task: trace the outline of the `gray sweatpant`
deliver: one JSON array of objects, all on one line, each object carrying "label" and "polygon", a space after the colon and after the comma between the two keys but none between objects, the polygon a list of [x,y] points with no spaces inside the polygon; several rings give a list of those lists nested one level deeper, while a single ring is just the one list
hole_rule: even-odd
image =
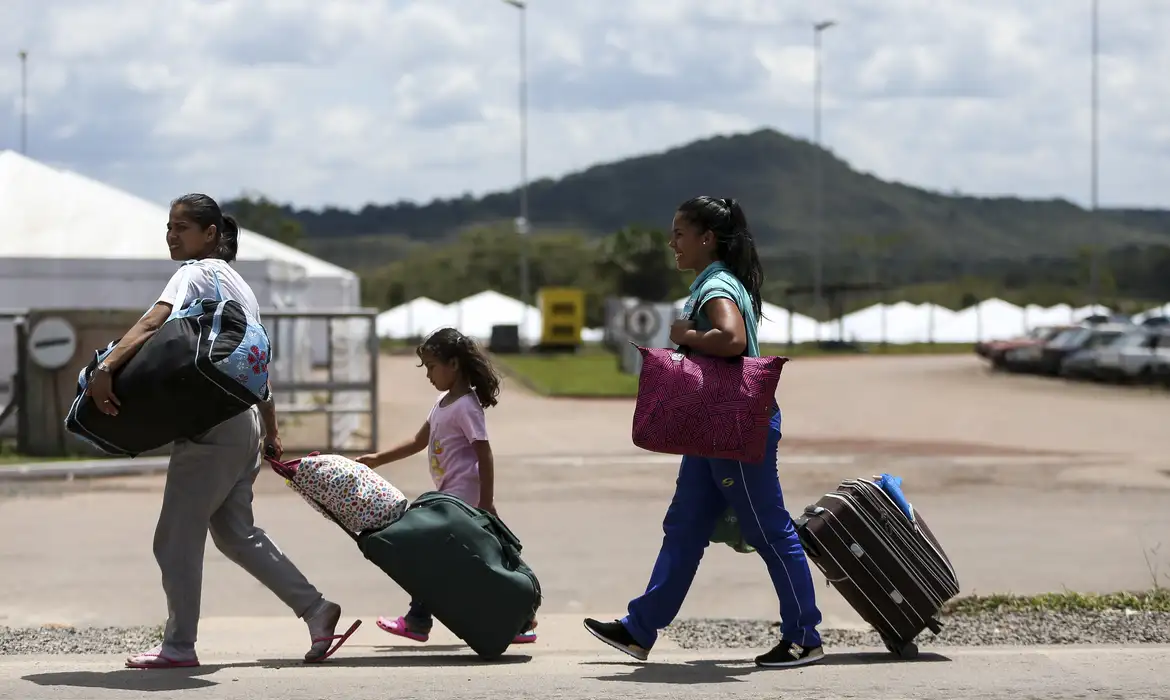
[{"label": "gray sweatpant", "polygon": [[168,605],[168,618],[163,643],[179,651],[193,650],[197,638],[205,548],[208,530],[217,549],[271,590],[300,617],[322,599],[322,595],[253,521],[253,483],[259,473],[262,431],[257,409],[251,409],[192,439],[175,441],[171,454],[161,510],[154,538],[154,553],[162,574],[162,582]]}]

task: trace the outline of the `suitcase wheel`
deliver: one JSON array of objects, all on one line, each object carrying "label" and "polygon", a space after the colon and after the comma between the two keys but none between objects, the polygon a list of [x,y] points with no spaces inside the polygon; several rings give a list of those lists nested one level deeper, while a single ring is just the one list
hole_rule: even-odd
[{"label": "suitcase wheel", "polygon": [[918,657],[919,650],[917,645],[912,641],[899,646],[890,642],[886,642],[885,647],[894,655],[903,660],[912,660]]}]

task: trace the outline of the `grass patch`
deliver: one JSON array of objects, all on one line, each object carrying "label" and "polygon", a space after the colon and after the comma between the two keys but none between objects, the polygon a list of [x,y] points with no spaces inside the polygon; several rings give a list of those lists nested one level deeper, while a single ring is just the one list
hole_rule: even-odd
[{"label": "grass patch", "polygon": [[[502,371],[541,395],[552,397],[578,397],[619,398],[636,396],[639,377],[621,373],[618,356],[599,346],[585,346],[575,353],[507,355],[494,356],[494,361]],[[762,354],[786,356],[791,358],[850,355],[855,356],[910,355],[972,353],[972,344],[921,344],[870,346],[865,354],[823,350],[814,343],[792,345],[765,345],[761,347]]]},{"label": "grass patch", "polygon": [[1170,588],[1157,587],[1143,592],[1083,593],[1069,591],[1028,596],[1020,596],[1008,594],[996,594],[985,596],[972,595],[953,599],[944,605],[942,613],[954,616],[970,616],[994,612],[1094,612],[1131,610],[1145,612],[1161,612],[1170,613]]},{"label": "grass patch", "polygon": [[496,356],[494,360],[499,368],[539,394],[552,397],[633,397],[637,394],[638,376],[621,373],[618,356],[607,352],[586,350],[576,354],[522,355]]},{"label": "grass patch", "polygon": [[51,456],[50,457],[38,456],[32,456],[16,452],[15,448],[10,444],[0,443],[0,465],[25,464],[90,459],[94,458],[81,455]]}]

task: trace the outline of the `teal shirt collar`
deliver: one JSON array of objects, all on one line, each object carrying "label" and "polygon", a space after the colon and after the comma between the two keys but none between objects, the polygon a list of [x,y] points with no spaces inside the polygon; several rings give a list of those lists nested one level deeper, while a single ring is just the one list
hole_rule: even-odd
[{"label": "teal shirt collar", "polygon": [[704,270],[699,273],[689,287],[690,292],[694,294],[708,278],[721,271],[730,271],[722,261],[714,261],[707,266]]}]

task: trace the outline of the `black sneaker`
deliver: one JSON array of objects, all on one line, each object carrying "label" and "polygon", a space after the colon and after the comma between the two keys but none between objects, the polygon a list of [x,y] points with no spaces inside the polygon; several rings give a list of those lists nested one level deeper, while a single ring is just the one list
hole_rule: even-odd
[{"label": "black sneaker", "polygon": [[801,666],[818,662],[824,658],[823,646],[819,645],[812,647],[805,647],[789,641],[781,641],[778,645],[768,652],[755,658],[757,666],[768,668],[783,668]]},{"label": "black sneaker", "polygon": [[644,661],[648,658],[649,649],[641,647],[633,638],[625,627],[620,621],[606,622],[601,622],[587,617],[584,621],[584,626],[593,636],[610,646],[629,655],[637,660]]}]

